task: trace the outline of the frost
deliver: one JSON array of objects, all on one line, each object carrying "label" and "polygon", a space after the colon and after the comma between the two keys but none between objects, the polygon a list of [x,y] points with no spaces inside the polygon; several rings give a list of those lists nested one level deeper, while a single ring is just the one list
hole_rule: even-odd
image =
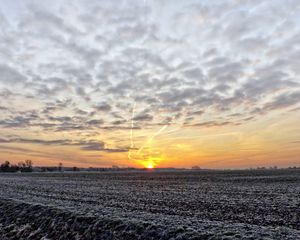
[{"label": "frost", "polygon": [[212,239],[300,239],[299,203],[300,199],[300,177],[299,170],[256,171],[206,171],[202,170],[190,172],[146,172],[67,173],[0,174],[0,239],[41,239],[45,240],[56,239],[137,239],[144,240],[151,239],[155,240]]}]

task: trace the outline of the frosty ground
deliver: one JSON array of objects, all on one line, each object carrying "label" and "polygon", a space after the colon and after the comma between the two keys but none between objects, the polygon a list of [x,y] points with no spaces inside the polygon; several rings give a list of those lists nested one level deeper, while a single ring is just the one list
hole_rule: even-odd
[{"label": "frosty ground", "polygon": [[137,172],[65,173],[28,173],[0,174],[0,239],[131,239],[152,240],[167,239],[274,239],[300,239],[300,169],[280,170],[209,171],[204,170],[196,171],[171,171],[163,172],[151,171]]}]

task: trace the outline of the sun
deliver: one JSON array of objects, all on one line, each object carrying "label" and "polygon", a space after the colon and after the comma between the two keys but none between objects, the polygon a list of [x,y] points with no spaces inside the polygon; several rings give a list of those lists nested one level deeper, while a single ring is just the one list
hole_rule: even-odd
[{"label": "sun", "polygon": [[161,157],[156,157],[150,156],[152,157],[145,158],[139,162],[145,169],[150,169],[148,170],[154,169],[158,166],[162,159]]},{"label": "sun", "polygon": [[146,168],[149,169],[153,169],[154,168],[154,164],[151,162],[147,163],[147,164]]},{"label": "sun", "polygon": [[153,157],[151,158],[150,158],[144,161],[143,161],[142,165],[143,164],[145,168],[150,170],[156,168],[156,166],[157,166],[159,162],[157,158],[154,159]]}]

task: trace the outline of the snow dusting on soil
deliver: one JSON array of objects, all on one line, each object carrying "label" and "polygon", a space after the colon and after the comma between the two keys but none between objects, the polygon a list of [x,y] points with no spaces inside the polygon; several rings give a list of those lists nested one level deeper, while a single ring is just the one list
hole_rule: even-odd
[{"label": "snow dusting on soil", "polygon": [[56,173],[0,174],[0,240],[16,239],[125,239],[155,240],[164,239],[180,240],[192,239],[300,239],[300,169],[290,169],[288,170],[221,171],[184,171],[162,172],[151,171],[146,172]]}]

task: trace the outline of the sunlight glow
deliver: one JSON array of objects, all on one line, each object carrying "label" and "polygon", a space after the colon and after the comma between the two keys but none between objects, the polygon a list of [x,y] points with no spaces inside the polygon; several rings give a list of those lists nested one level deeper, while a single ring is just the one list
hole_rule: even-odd
[{"label": "sunlight glow", "polygon": [[153,169],[157,167],[162,160],[163,162],[164,157],[162,156],[158,156],[154,157],[152,156],[147,158],[146,158],[140,162],[145,168],[149,169]]},{"label": "sunlight glow", "polygon": [[153,169],[154,167],[153,163],[151,162],[149,162],[147,166],[148,169]]}]

